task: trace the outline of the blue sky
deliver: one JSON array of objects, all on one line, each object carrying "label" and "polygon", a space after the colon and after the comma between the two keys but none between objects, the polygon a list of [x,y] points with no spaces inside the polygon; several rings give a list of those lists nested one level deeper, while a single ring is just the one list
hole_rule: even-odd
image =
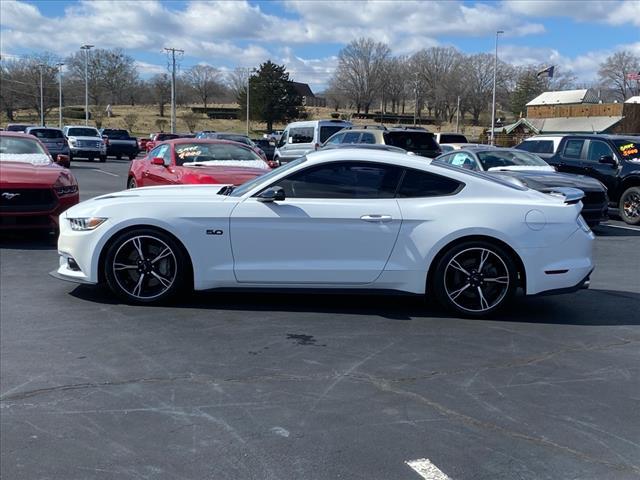
[{"label": "blue sky", "polygon": [[302,0],[268,1],[180,1],[162,2],[153,0],[47,1],[1,0],[0,5],[0,48],[3,59],[47,50],[64,57],[84,43],[91,43],[104,48],[121,47],[136,60],[144,77],[166,71],[166,59],[161,47],[170,46],[186,50],[180,64],[183,69],[198,63],[206,63],[224,70],[255,66],[269,59],[287,66],[295,80],[311,83],[315,90],[321,89],[330,77],[340,49],[355,38],[366,36],[388,43],[394,54],[410,55],[422,48],[438,45],[453,46],[466,53],[493,52],[496,29],[504,30],[499,51],[501,59],[518,64],[556,64],[559,71],[570,71],[582,84],[595,80],[599,63],[616,50],[626,49],[640,55],[640,1],[634,0],[582,1],[578,0],[428,1],[324,1]]}]

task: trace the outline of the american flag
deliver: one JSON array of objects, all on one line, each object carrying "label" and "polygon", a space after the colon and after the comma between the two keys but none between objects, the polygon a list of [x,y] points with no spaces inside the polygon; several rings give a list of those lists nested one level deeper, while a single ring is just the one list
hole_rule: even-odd
[{"label": "american flag", "polygon": [[627,79],[629,80],[633,80],[640,81],[640,72],[636,72],[638,73],[628,73],[627,75]]}]

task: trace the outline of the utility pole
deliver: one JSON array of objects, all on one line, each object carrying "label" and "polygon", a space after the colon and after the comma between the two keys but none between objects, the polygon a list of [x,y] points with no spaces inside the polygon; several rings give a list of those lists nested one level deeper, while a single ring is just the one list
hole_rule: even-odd
[{"label": "utility pole", "polygon": [[414,90],[415,94],[414,113],[413,127],[414,126],[416,126],[417,115],[418,107],[418,72],[415,72]]},{"label": "utility pole", "polygon": [[247,68],[247,84],[246,107],[246,133],[247,137],[249,136],[250,120],[250,87],[251,69]]},{"label": "utility pole", "polygon": [[63,125],[62,101],[62,67],[65,63],[60,62],[55,65],[58,67],[59,79],[59,128],[62,129]]},{"label": "utility pole", "polygon": [[89,114],[88,109],[88,62],[89,50],[94,47],[94,45],[86,44],[79,47],[85,51],[85,125],[88,125]]},{"label": "utility pole", "polygon": [[171,91],[171,133],[176,133],[176,57],[175,52],[184,53],[184,50],[173,48],[169,48],[165,47],[164,50],[171,53],[172,60]]},{"label": "utility pole", "polygon": [[460,102],[460,96],[458,96],[457,99],[456,119],[456,133],[459,133],[459,120]]},{"label": "utility pole", "polygon": [[491,129],[490,144],[495,146],[495,118],[496,96],[496,82],[497,70],[498,48],[498,38],[500,34],[505,32],[501,30],[496,31],[495,48],[494,66],[493,79],[493,85],[492,106],[491,125]]},{"label": "utility pole", "polygon": [[41,63],[39,64],[38,64],[40,76],[40,125],[44,127],[44,109],[43,88],[43,72],[42,70],[45,65]]}]

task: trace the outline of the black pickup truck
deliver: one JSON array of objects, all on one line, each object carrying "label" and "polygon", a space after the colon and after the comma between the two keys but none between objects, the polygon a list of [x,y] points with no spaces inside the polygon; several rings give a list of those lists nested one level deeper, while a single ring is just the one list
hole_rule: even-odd
[{"label": "black pickup truck", "polygon": [[627,223],[633,225],[640,225],[640,136],[623,135],[588,134],[580,135],[565,135],[559,143],[556,153],[545,161],[556,167],[558,171],[591,176],[604,184],[607,188],[610,201],[618,208],[621,218]]},{"label": "black pickup truck", "polygon": [[110,129],[107,128],[100,130],[102,136],[107,138],[107,156],[115,156],[118,160],[124,156],[132,160],[138,155],[139,151],[138,143],[136,138],[130,136],[128,131],[123,129]]}]

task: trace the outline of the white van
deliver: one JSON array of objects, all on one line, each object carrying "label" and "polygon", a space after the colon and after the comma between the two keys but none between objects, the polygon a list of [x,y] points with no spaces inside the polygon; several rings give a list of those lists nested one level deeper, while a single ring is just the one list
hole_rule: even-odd
[{"label": "white van", "polygon": [[302,121],[290,123],[285,129],[276,146],[274,154],[274,160],[280,164],[287,163],[308,153],[316,150],[332,135],[343,128],[352,126],[351,122],[340,120],[316,120],[312,121]]}]

